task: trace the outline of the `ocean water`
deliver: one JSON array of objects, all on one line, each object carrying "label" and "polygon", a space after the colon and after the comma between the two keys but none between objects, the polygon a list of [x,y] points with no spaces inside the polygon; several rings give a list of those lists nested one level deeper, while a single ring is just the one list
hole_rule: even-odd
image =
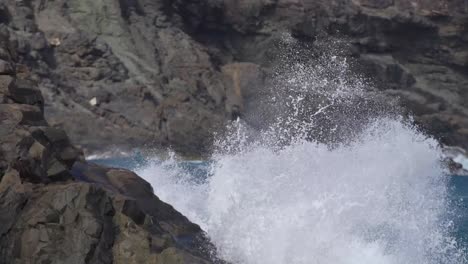
[{"label": "ocean water", "polygon": [[437,142],[411,125],[411,119],[400,117],[397,106],[385,99],[366,82],[350,70],[347,61],[336,56],[324,55],[309,62],[286,56],[285,63],[279,63],[276,75],[253,105],[246,104],[248,114],[228,125],[227,132],[217,135],[212,157],[206,161],[187,161],[173,156],[164,159],[140,155],[123,160],[109,159],[96,161],[108,165],[125,167],[134,170],[152,185],[156,194],[203,228],[218,250],[219,255],[231,263],[260,264],[443,264],[467,263],[468,219],[468,178],[449,176],[441,164],[442,152]]},{"label": "ocean water", "polygon": [[144,160],[130,158],[124,167],[134,170],[152,184],[156,194],[203,228],[217,247],[221,256],[232,263],[444,263],[467,263],[465,250],[468,238],[468,178],[447,175],[440,166],[440,155],[436,142],[421,135],[396,121],[387,121],[383,124],[377,124],[365,132],[367,138],[354,144],[332,149],[324,145],[302,141],[275,151],[266,147],[256,147],[237,154],[226,154],[217,156],[211,161],[183,161],[174,157],[163,161],[156,158]]}]

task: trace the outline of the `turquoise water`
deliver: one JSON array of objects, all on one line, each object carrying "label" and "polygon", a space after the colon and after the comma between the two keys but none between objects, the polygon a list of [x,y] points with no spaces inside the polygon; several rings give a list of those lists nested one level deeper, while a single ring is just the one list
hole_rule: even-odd
[{"label": "turquoise water", "polygon": [[[451,206],[450,213],[447,217],[453,222],[453,234],[461,248],[468,248],[468,177],[456,176],[446,176],[451,178],[448,182]],[[202,161],[178,161],[177,164],[163,164],[163,162],[155,162],[163,166],[165,166],[165,170],[175,170],[179,172],[185,177],[184,182],[188,182],[194,185],[199,185],[205,183],[210,176],[212,162]],[[150,162],[143,157],[140,153],[137,153],[131,157],[124,157],[104,159],[96,159],[91,161],[98,164],[111,167],[128,169],[134,171],[149,166]],[[154,167],[155,161],[153,159],[151,162]]]},{"label": "turquoise water", "polygon": [[[102,159],[97,159],[91,160],[92,162],[109,167],[128,169],[128,170],[135,171],[139,169],[148,166],[149,162],[141,153],[137,153],[130,157],[125,157]],[[203,161],[179,161],[177,164],[165,165],[166,167],[171,166],[176,166],[178,169],[183,171],[186,176],[190,177],[189,181],[193,181],[195,184],[206,180],[208,176],[211,164],[211,162]],[[152,163],[156,162],[153,159],[151,162]]]},{"label": "turquoise water", "polygon": [[468,248],[468,177],[456,176],[451,176],[450,183],[449,182],[451,199],[453,203],[454,215],[452,215],[455,227],[455,235],[463,246],[464,248]]}]

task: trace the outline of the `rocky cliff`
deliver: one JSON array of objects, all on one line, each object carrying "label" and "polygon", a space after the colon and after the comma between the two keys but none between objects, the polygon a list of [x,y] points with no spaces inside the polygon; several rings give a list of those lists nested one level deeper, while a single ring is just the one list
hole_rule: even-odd
[{"label": "rocky cliff", "polygon": [[0,26],[0,224],[0,263],[10,264],[51,263],[120,263],[124,264],[135,263],[212,263],[219,262],[214,256],[214,248],[207,240],[202,230],[169,205],[159,200],[154,194],[151,185],[133,173],[125,170],[105,168],[85,162],[79,149],[71,145],[67,135],[63,130],[49,126],[43,116],[44,100],[27,67],[18,62],[18,41],[11,40],[7,28]]},{"label": "rocky cliff", "polygon": [[374,79],[376,86],[392,97],[401,97],[402,103],[414,116],[416,121],[446,144],[467,147],[468,111],[466,103],[468,40],[467,26],[468,8],[466,1],[428,0],[336,0],[332,1],[312,0],[180,0],[174,1],[156,0],[54,0],[3,0],[0,6],[0,22],[8,26],[14,39],[18,44],[17,52],[21,62],[31,68],[31,78],[38,82],[45,99],[46,116],[52,126],[66,128],[72,140],[88,151],[98,151],[113,145],[124,148],[160,145],[171,146],[186,153],[198,154],[207,150],[212,132],[223,126],[223,122],[246,113],[245,104],[269,76],[277,54],[281,52],[277,45],[286,32],[302,42],[311,44],[338,39],[349,44],[339,53],[356,61],[356,71],[365,73]]},{"label": "rocky cliff", "polygon": [[446,144],[468,148],[468,107],[467,103],[468,65],[468,5],[466,1],[426,0],[357,0],[351,1],[287,0],[1,0],[0,8],[0,224],[0,263],[207,263],[220,262],[212,256],[214,249],[206,239],[201,229],[154,195],[149,184],[131,172],[100,167],[84,161],[82,151],[70,142],[76,143],[88,152],[106,150],[113,145],[123,148],[160,145],[171,146],[185,153],[200,154],[209,149],[212,132],[222,128],[224,121],[248,114],[250,104],[254,104],[260,88],[266,84],[281,48],[278,44],[287,35],[317,51],[337,39],[347,44],[340,48],[340,56],[350,57],[358,71],[373,76],[377,87],[390,97],[400,97],[402,105],[414,116],[415,121]]}]

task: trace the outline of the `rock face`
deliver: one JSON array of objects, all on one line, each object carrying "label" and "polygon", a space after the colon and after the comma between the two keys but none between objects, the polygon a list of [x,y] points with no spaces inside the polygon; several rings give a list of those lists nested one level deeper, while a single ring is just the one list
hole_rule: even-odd
[{"label": "rock face", "polygon": [[[197,1],[198,5],[202,2],[211,7],[196,9],[197,4],[187,5],[181,0],[173,5],[182,15],[191,34],[209,48],[222,50],[217,53],[224,54],[226,62],[234,61],[248,61],[269,68],[275,47],[275,41],[282,32],[290,32],[294,38],[311,43],[326,42],[333,43],[338,39],[350,44],[339,52],[357,62],[359,72],[364,72],[373,79],[377,87],[390,97],[399,97],[403,105],[414,117],[415,121],[446,144],[468,148],[466,90],[468,79],[467,71],[468,56],[467,36],[468,14],[468,7],[465,1],[418,1],[400,0],[310,1],[277,0],[271,1],[235,1],[225,0],[210,4],[209,1]],[[223,41],[215,41],[212,36],[216,33],[219,37]],[[217,13],[216,22],[210,21]],[[325,47],[334,48],[332,44]]]},{"label": "rock face", "polygon": [[[84,162],[82,151],[70,142],[76,142],[89,151],[113,144],[122,147],[133,147],[156,143],[171,146],[186,153],[207,152],[211,132],[217,130],[227,120],[247,114],[270,74],[279,40],[287,33],[299,41],[310,43],[344,38],[349,43],[342,55],[351,57],[371,76],[376,76],[377,86],[389,96],[399,96],[415,120],[447,144],[468,148],[468,70],[468,7],[466,1],[430,0],[335,0],[184,0],[2,0],[0,7],[0,263],[166,263],[217,263],[213,249],[200,228],[154,195],[150,185],[132,172],[106,168]],[[69,130],[70,139],[63,129]]]},{"label": "rock face", "polygon": [[8,171],[0,184],[0,208],[2,224],[0,231],[0,263],[148,263],[213,263],[207,240],[198,226],[189,222],[184,216],[154,196],[151,186],[136,175],[128,171],[104,168],[84,163],[76,163],[71,173],[81,181],[56,181],[50,184],[35,184],[27,181],[15,170]]},{"label": "rock face", "polygon": [[63,130],[49,126],[43,116],[44,101],[34,81],[27,78],[29,72],[21,72],[26,68],[17,63],[17,42],[11,40],[5,28],[0,27],[0,44],[2,68],[0,75],[0,230],[0,263],[18,264],[45,263],[120,263],[124,264],[135,263],[181,263],[221,263],[214,256],[214,249],[205,237],[203,231],[169,205],[159,200],[154,194],[151,185],[133,173],[125,170],[105,168],[84,162],[81,151],[73,146]]},{"label": "rock face", "polygon": [[98,150],[104,141],[122,147],[131,147],[154,143],[172,146],[176,149],[189,153],[204,151],[209,139],[210,132],[221,125],[226,116],[231,116],[232,101],[229,97],[232,93],[225,88],[218,66],[206,48],[179,28],[173,26],[171,4],[164,1],[119,1],[115,0],[91,1],[23,1],[7,0],[3,6],[8,18],[6,22],[19,46],[18,51],[21,62],[32,68],[32,78],[37,80],[46,100],[46,115],[51,125],[66,128],[73,140],[85,149]]},{"label": "rock face", "polygon": [[[339,0],[335,1],[313,0],[300,1],[292,0],[174,0],[64,0],[46,1],[24,0],[4,0],[0,6],[0,23],[7,25],[18,45],[17,52],[21,62],[32,68],[30,77],[38,82],[47,102],[45,106],[47,118],[52,125],[68,130],[72,140],[87,150],[98,150],[103,144],[133,147],[156,143],[170,146],[187,153],[203,153],[209,145],[211,132],[223,126],[223,122],[244,113],[249,96],[260,86],[274,61],[276,44],[285,32],[304,42],[343,39],[351,45],[344,54],[356,60],[369,75],[374,77],[378,87],[390,96],[402,97],[402,103],[415,116],[415,120],[448,145],[459,145],[468,149],[467,70],[468,59],[467,30],[468,8],[466,1],[430,0]],[[242,63],[252,63],[256,69],[246,75],[244,70],[237,70]],[[0,71],[11,71],[8,65],[0,62]],[[239,84],[246,84],[245,91],[239,94]]]},{"label": "rock face", "polygon": [[[170,145],[185,152],[195,153],[205,151],[210,139],[210,132],[222,126],[223,121],[241,115],[250,90],[262,84],[263,73],[255,75],[237,75],[237,62],[250,62],[261,71],[271,64],[271,48],[283,32],[292,32],[296,38],[306,41],[337,36],[350,38],[356,56],[374,72],[390,94],[403,95],[407,106],[416,114],[416,119],[449,143],[462,145],[465,140],[466,109],[463,103],[466,59],[464,45],[466,14],[462,3],[423,1],[279,1],[155,1],[145,0],[125,1],[109,0],[87,1],[21,1],[7,0],[0,9],[3,15],[1,22],[8,26],[18,46],[17,52],[21,61],[32,69],[31,78],[36,80],[46,99],[46,113],[51,125],[67,128],[73,141],[92,151],[111,142],[119,146],[141,146],[152,142]],[[256,84],[245,88],[247,92],[239,93],[239,82]],[[9,71],[8,65],[0,63],[2,71]]]}]

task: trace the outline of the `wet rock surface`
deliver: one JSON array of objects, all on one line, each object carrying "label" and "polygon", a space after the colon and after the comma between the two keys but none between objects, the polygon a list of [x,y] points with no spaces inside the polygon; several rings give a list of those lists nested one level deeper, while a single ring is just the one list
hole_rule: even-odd
[{"label": "wet rock surface", "polygon": [[[467,47],[467,30],[468,8],[465,1],[400,0],[310,1],[277,0],[221,1],[196,0],[158,1],[147,0],[121,1],[114,0],[28,1],[4,0],[0,7],[1,23],[7,26],[17,46],[15,51],[20,61],[31,69],[30,78],[37,81],[45,99],[46,116],[51,125],[65,128],[73,141],[89,153],[111,145],[123,148],[161,145],[170,146],[184,153],[199,154],[209,150],[212,132],[221,129],[225,121],[247,113],[249,97],[265,80],[260,73],[255,81],[252,74],[233,75],[236,63],[251,63],[271,77],[271,69],[280,50],[277,45],[287,32],[297,40],[309,43],[330,42],[340,39],[349,44],[343,54],[361,65],[357,70],[373,77],[376,85],[392,97],[401,97],[401,102],[415,117],[415,121],[446,144],[467,147],[468,115],[466,99],[468,52]],[[12,69],[4,60],[0,62],[0,72],[8,73]],[[246,92],[239,94],[238,83],[247,85]]]},{"label": "wet rock surface", "polygon": [[102,167],[84,161],[82,151],[72,145],[66,133],[62,129],[49,126],[43,115],[44,101],[35,81],[28,78],[28,74],[20,71],[28,68],[18,63],[18,56],[12,52],[17,44],[6,31],[0,31],[0,49],[7,49],[5,60],[8,65],[8,70],[0,75],[0,90],[1,94],[0,113],[0,263],[16,264],[45,263],[155,263],[221,263],[214,256],[214,248],[208,241],[199,226],[191,222],[169,205],[161,201],[153,193],[151,185],[130,171]]}]

